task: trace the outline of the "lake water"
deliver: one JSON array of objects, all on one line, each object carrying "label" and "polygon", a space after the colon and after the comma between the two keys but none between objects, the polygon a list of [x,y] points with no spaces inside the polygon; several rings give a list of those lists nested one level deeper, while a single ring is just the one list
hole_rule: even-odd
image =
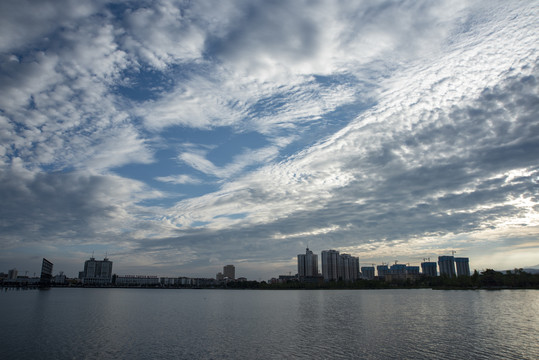
[{"label": "lake water", "polygon": [[53,288],[49,290],[5,291],[0,292],[0,359],[245,359],[519,359],[539,359],[539,290],[469,291],[401,290],[232,290],[112,289]]}]

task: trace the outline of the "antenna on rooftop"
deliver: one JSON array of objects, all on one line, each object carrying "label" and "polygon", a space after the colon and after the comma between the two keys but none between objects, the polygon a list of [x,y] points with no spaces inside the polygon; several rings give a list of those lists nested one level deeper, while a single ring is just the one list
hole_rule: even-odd
[{"label": "antenna on rooftop", "polygon": [[450,251],[452,252],[452,256],[454,256],[456,252],[455,250]]}]

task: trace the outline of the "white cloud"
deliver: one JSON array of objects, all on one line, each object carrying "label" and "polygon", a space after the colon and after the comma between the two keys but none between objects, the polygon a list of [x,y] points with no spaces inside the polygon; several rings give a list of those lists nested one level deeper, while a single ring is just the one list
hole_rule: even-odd
[{"label": "white cloud", "polygon": [[182,84],[173,91],[163,96],[159,99],[147,102],[137,109],[137,115],[143,117],[147,128],[154,131],[174,125],[188,126],[194,128],[207,129],[219,126],[232,126],[241,121],[244,114],[241,108],[236,105],[233,97],[220,89],[222,84],[203,77],[197,76],[186,84]]},{"label": "white cloud", "polygon": [[191,167],[207,175],[209,175],[224,179],[230,178],[239,174],[246,168],[252,165],[256,165],[272,161],[279,153],[279,149],[274,146],[270,146],[257,149],[246,149],[241,153],[233,157],[232,161],[223,167],[219,167],[215,165],[205,157],[206,153],[207,152],[198,150],[190,152],[184,152],[179,155],[178,159]]},{"label": "white cloud", "polygon": [[199,59],[203,50],[204,38],[203,32],[190,16],[191,12],[189,6],[168,1],[153,2],[152,6],[140,8],[126,13],[126,34],[123,45],[130,53],[137,54],[142,60],[160,69],[164,69],[171,64],[186,62]]},{"label": "white cloud", "polygon": [[87,159],[83,162],[83,166],[90,169],[103,171],[110,168],[132,163],[150,163],[154,161],[152,152],[148,147],[144,139],[140,138],[138,132],[132,127],[126,126],[115,128],[110,130],[106,137],[100,135],[99,144],[92,146],[90,153],[86,153]]},{"label": "white cloud", "polygon": [[1,65],[2,89],[5,95],[0,99],[0,106],[7,124],[3,127],[11,129],[11,148],[4,148],[3,155],[4,161],[15,153],[25,161],[28,167],[51,165],[55,168],[92,168],[101,170],[131,162],[152,162],[152,154],[135,128],[125,124],[128,115],[112,93],[112,88],[119,79],[120,74],[131,62],[125,51],[119,49],[116,40],[117,31],[106,16],[78,20],[76,27],[68,14],[52,6],[51,11],[60,12],[56,16],[65,17],[55,25],[65,27],[57,31],[50,25],[45,26],[49,34],[47,51],[28,51],[19,56],[3,55]]},{"label": "white cloud", "polygon": [[171,176],[156,177],[155,179],[162,182],[176,184],[197,184],[201,183],[201,180],[189,175],[183,174],[179,175]]},{"label": "white cloud", "polygon": [[[513,34],[504,32],[503,20],[509,22],[512,14],[502,13],[495,33],[487,24],[468,36],[484,39],[480,45],[463,47],[470,39],[462,35],[460,41],[446,46],[445,52],[412,64],[399,76],[386,81],[380,102],[334,135],[284,162],[264,167],[224,185],[221,191],[195,199],[181,201],[172,213],[178,213],[177,223],[189,223],[194,220],[211,222],[216,216],[241,210],[248,214],[243,222],[244,226],[275,223],[276,228],[289,217],[312,213],[314,217],[307,225],[324,223],[326,217],[338,221],[351,218],[355,214],[344,214],[340,220],[337,214],[348,209],[351,202],[362,205],[366,210],[355,209],[360,214],[374,218],[392,217],[394,211],[401,211],[405,217],[395,222],[395,228],[387,231],[402,231],[391,236],[419,236],[428,226],[421,225],[414,229],[412,224],[404,224],[398,229],[399,221],[409,221],[415,209],[436,199],[457,195],[462,188],[473,186],[467,196],[472,202],[462,206],[479,219],[471,227],[481,226],[481,221],[495,225],[489,214],[511,204],[511,198],[504,194],[488,203],[479,194],[492,173],[466,172],[466,163],[485,147],[497,147],[500,134],[491,134],[487,128],[474,129],[474,121],[480,120],[498,126],[506,121],[514,123],[519,121],[517,115],[502,104],[499,110],[494,109],[496,116],[486,121],[472,110],[489,98],[481,99],[486,87],[501,86],[500,79],[505,77],[511,83],[511,72],[505,72],[518,62],[533,63],[536,59],[524,45],[536,37],[525,31],[534,16],[529,16],[511,28],[518,34],[528,34],[515,44]],[[217,174],[220,170],[201,155],[189,154],[181,155],[191,165],[206,173]],[[488,67],[476,63],[477,53],[483,53],[491,59]],[[435,175],[447,176],[453,167],[455,178],[444,179],[428,178]],[[459,231],[468,231],[465,224],[458,224],[461,218],[455,215],[454,220]],[[367,234],[382,241],[386,236],[382,230],[381,235]],[[521,78],[525,78],[530,69],[522,69]],[[438,138],[413,138],[437,134]],[[499,215],[506,220],[516,214]],[[464,117],[460,120],[455,118],[462,111]],[[473,137],[480,138],[483,142],[473,141]],[[412,173],[417,175],[417,179],[409,178]],[[329,222],[327,227],[332,228],[336,224]],[[348,197],[350,192],[360,197]],[[453,146],[453,141],[459,142],[459,146]],[[215,224],[216,229],[224,224]]]},{"label": "white cloud", "polygon": [[99,10],[102,5],[102,1],[94,1],[90,3],[81,3],[77,1],[65,0],[41,1],[19,0],[21,1],[4,1],[0,3],[0,33],[4,35],[0,37],[0,51],[5,52],[11,51],[25,47],[47,39],[46,37],[59,26],[67,25],[86,17],[90,16]]},{"label": "white cloud", "polygon": [[[118,254],[148,251],[149,256],[138,256],[142,264],[149,265],[165,252],[202,261],[220,251],[220,259],[264,259],[271,250],[288,259],[296,244],[311,238],[315,245],[362,251],[365,242],[380,254],[433,250],[433,239],[442,237],[447,246],[487,229],[513,229],[537,223],[537,130],[537,7],[534,3],[392,2],[385,4],[366,2],[183,2],[161,1],[126,10],[69,2],[22,2],[0,4],[0,151],[3,202],[2,231],[11,246],[39,233],[39,241],[91,241],[118,244]],[[157,149],[174,150],[182,164],[220,180],[220,190],[184,200],[167,210],[143,202],[164,196],[138,181],[113,175],[110,170],[126,164],[155,162]],[[234,153],[220,153],[219,162],[210,156],[220,145],[196,138],[205,129],[204,136],[220,126],[238,134],[257,132],[265,137],[258,148],[252,144]],[[202,183],[190,173],[153,178],[158,181],[180,185]],[[147,101],[130,100],[126,93],[140,91],[153,93]],[[284,158],[291,150],[294,142],[309,145]],[[151,142],[146,131],[160,140]],[[147,81],[140,74],[156,75]],[[20,18],[28,25],[20,29]]]}]

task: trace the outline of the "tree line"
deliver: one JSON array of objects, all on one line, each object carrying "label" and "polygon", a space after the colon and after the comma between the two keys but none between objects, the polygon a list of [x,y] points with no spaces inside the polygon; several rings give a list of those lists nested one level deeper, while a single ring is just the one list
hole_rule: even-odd
[{"label": "tree line", "polygon": [[420,276],[414,280],[410,278],[402,281],[388,282],[381,279],[376,279],[370,280],[362,279],[352,282],[338,281],[302,282],[295,280],[290,280],[280,283],[268,283],[264,281],[260,282],[255,281],[235,282],[226,283],[225,287],[231,289],[272,289],[276,290],[297,289],[380,289],[403,288],[459,289],[539,289],[539,274],[534,274],[527,272],[522,269],[509,270],[504,272],[496,271],[492,269],[487,269],[478,273],[476,269],[471,276],[464,276],[454,277],[442,276],[432,277]]}]

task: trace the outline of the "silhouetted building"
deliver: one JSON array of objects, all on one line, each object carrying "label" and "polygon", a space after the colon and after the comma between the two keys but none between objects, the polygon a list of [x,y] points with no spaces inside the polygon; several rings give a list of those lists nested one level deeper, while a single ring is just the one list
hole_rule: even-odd
[{"label": "silhouetted building", "polygon": [[393,265],[392,264],[389,270],[389,273],[393,275],[398,274],[406,274],[406,270],[407,266],[404,264],[397,264],[397,263]]},{"label": "silhouetted building", "polygon": [[469,259],[470,258],[459,257],[458,258],[454,258],[454,261],[456,265],[456,270],[457,276],[470,276]]},{"label": "silhouetted building", "polygon": [[369,266],[371,267],[361,267],[361,273],[363,278],[369,280],[370,280],[374,279],[375,275],[375,270],[374,266]]},{"label": "silhouetted building", "polygon": [[419,277],[419,266],[408,266],[404,264],[399,264],[395,263],[395,264],[391,266],[384,276],[384,280],[387,282],[399,282],[410,281],[415,282]]},{"label": "silhouetted building", "polygon": [[235,266],[233,265],[225,265],[223,269],[223,273],[224,277],[230,279],[230,280],[234,280],[235,278]]},{"label": "silhouetted building", "polygon": [[303,281],[307,277],[314,277],[318,276],[318,259],[317,255],[312,252],[309,248],[306,248],[306,254],[297,254],[298,268],[298,275],[300,280]]},{"label": "silhouetted building", "polygon": [[298,280],[297,276],[293,275],[279,275],[278,279],[276,279],[278,283],[284,283],[296,281]]},{"label": "silhouetted building", "polygon": [[342,280],[347,281],[354,281],[358,280],[359,276],[359,258],[355,257],[348,254],[341,254],[342,274],[341,276]]},{"label": "silhouetted building", "polygon": [[408,275],[419,275],[420,271],[419,270],[419,266],[406,266],[406,271]]},{"label": "silhouetted building", "polygon": [[91,259],[85,261],[84,268],[84,272],[82,280],[83,284],[98,285],[106,285],[111,284],[112,280],[112,262],[105,257],[102,261],[97,260],[93,257],[89,258]]},{"label": "silhouetted building", "polygon": [[42,262],[42,266],[40,280],[40,286],[44,286],[45,287],[50,286],[51,280],[52,279],[53,263],[44,258],[43,258]]},{"label": "silhouetted building", "polygon": [[61,271],[61,272],[53,277],[52,278],[51,282],[58,285],[62,285],[66,284],[67,280],[67,278],[65,274]]},{"label": "silhouetted building", "polygon": [[339,252],[335,250],[326,250],[321,252],[322,260],[322,274],[325,281],[338,280],[343,274],[339,274],[340,262],[341,260]]},{"label": "silhouetted building", "polygon": [[438,260],[438,264],[440,273],[440,276],[444,276],[453,277],[456,275],[455,272],[455,265],[454,256],[439,256]]},{"label": "silhouetted building", "polygon": [[436,262],[424,262],[422,263],[421,264],[421,270],[423,275],[431,277],[436,277],[437,275],[437,266]]},{"label": "silhouetted building", "polygon": [[388,265],[382,264],[384,265],[378,265],[377,268],[377,276],[382,279],[386,276],[385,275],[389,273],[389,269]]},{"label": "silhouetted building", "polygon": [[322,252],[322,274],[325,281],[337,280],[354,281],[359,278],[359,258],[346,254],[339,254],[339,252],[335,250],[326,250]]},{"label": "silhouetted building", "polygon": [[157,286],[161,284],[157,276],[145,275],[125,275],[123,276],[117,276],[114,284],[118,286],[137,287]]},{"label": "silhouetted building", "polygon": [[12,269],[8,270],[8,275],[7,279],[10,280],[16,280],[18,275],[18,270],[14,268],[15,269]]},{"label": "silhouetted building", "polygon": [[404,264],[399,264],[395,263],[395,264],[390,266],[383,279],[387,282],[401,282],[406,280],[407,271],[406,270],[406,265]]},{"label": "silhouetted building", "polygon": [[176,287],[180,285],[180,278],[176,277],[160,277],[159,280],[161,285],[168,287],[176,286]]}]

